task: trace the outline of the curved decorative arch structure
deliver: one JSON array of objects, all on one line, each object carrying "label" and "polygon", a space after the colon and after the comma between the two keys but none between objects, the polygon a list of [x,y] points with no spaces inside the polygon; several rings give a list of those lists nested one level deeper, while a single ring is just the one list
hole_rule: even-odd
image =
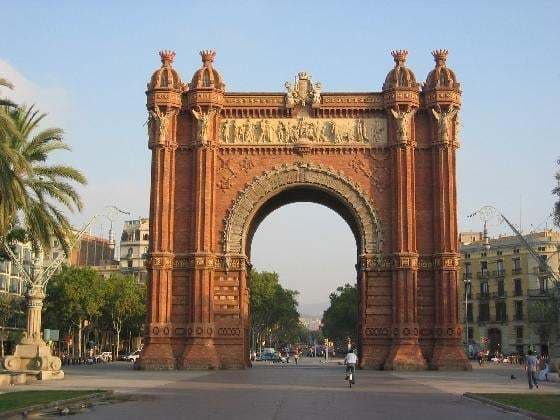
[{"label": "curved decorative arch structure", "polygon": [[[210,368],[250,367],[249,355],[251,330],[249,299],[250,245],[258,225],[272,211],[287,203],[312,201],[332,208],[348,222],[357,243],[356,281],[359,298],[358,350],[361,367],[391,369],[469,368],[462,346],[458,307],[458,265],[455,172],[455,152],[458,146],[458,114],[461,104],[461,88],[455,77],[452,83],[419,85],[411,69],[405,67],[407,50],[393,51],[395,66],[379,92],[326,92],[303,71],[291,82],[285,82],[285,92],[229,92],[214,63],[215,51],[201,51],[202,66],[187,85],[173,67],[174,52],[161,52],[162,67],[155,72],[147,91],[149,148],[152,152],[148,273],[148,315],[144,347],[138,365],[143,369]],[[437,71],[446,72],[447,50],[434,51]]]},{"label": "curved decorative arch structure", "polygon": [[264,173],[256,178],[241,192],[233,203],[224,222],[223,239],[223,250],[225,254],[246,255],[246,241],[251,223],[258,210],[276,194],[291,187],[300,186],[321,189],[334,196],[342,202],[356,224],[350,222],[351,226],[355,226],[359,254],[381,254],[383,239],[381,225],[376,213],[365,194],[350,180],[342,174],[323,166],[301,162],[297,162],[291,165],[282,165]]}]

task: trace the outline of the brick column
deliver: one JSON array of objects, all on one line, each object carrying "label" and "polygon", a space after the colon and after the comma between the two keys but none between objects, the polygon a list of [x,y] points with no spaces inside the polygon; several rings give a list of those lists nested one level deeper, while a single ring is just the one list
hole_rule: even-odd
[{"label": "brick column", "polygon": [[416,245],[415,188],[415,149],[413,116],[416,109],[407,105],[407,108],[392,110],[395,138],[392,149],[392,159],[394,194],[393,199],[393,239],[392,301],[393,305],[392,324],[392,345],[387,359],[385,363],[385,369],[423,369],[427,366],[418,343],[419,331],[417,316],[417,275],[418,257]]},{"label": "brick column", "polygon": [[438,107],[439,111],[432,111],[432,131],[434,140],[432,144],[433,155],[434,185],[434,268],[435,294],[435,316],[434,335],[435,341],[433,355],[430,364],[432,368],[443,369],[470,369],[470,365],[461,342],[463,331],[459,321],[458,284],[458,267],[459,263],[458,242],[457,217],[456,164],[456,150],[458,146],[451,123],[458,109],[449,104],[446,108]]},{"label": "brick column", "polygon": [[150,203],[150,246],[148,264],[148,315],[145,339],[145,345],[139,363],[141,368],[150,369],[175,369],[176,362],[171,345],[172,326],[171,321],[172,289],[172,267],[173,253],[171,234],[172,236],[173,210],[172,205],[173,188],[175,181],[175,159],[176,143],[175,139],[176,123],[176,109],[160,107],[151,116],[151,129],[149,146],[152,150],[151,188]]}]

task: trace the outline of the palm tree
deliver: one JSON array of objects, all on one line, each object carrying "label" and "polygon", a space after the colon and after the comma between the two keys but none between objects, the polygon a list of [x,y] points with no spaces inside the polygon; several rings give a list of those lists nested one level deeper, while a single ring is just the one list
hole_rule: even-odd
[{"label": "palm tree", "polygon": [[31,107],[22,106],[14,107],[5,105],[2,111],[8,118],[12,129],[0,129],[0,236],[7,237],[17,224],[26,232],[29,240],[33,242],[35,248],[49,249],[53,235],[58,240],[64,250],[68,252],[68,236],[70,232],[70,223],[60,207],[70,211],[81,210],[83,205],[79,196],[72,183],[86,184],[86,178],[77,170],[67,165],[51,164],[47,162],[50,153],[61,150],[71,150],[63,140],[63,131],[58,128],[39,129],[39,125],[46,115]]}]

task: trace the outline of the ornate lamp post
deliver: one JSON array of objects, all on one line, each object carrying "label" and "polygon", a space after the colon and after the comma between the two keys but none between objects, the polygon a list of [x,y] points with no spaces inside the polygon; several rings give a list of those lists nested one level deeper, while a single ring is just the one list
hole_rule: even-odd
[{"label": "ornate lamp post", "polygon": [[[28,289],[25,295],[27,303],[27,326],[22,338],[13,355],[6,357],[3,362],[4,368],[9,371],[24,373],[35,376],[40,380],[51,379],[64,379],[64,373],[61,369],[61,358],[51,355],[51,349],[43,340],[41,334],[43,302],[46,296],[46,287],[49,281],[64,261],[65,254],[60,254],[49,266],[45,267],[43,250],[41,249],[34,253],[31,273],[27,272],[12,250],[9,244],[4,242],[4,247],[10,258],[22,274]],[[90,226],[101,216],[108,217],[108,213],[116,213],[129,214],[113,206],[107,206],[103,213],[94,215],[77,234],[72,237],[69,244],[69,249],[73,248],[80,240]]]}]

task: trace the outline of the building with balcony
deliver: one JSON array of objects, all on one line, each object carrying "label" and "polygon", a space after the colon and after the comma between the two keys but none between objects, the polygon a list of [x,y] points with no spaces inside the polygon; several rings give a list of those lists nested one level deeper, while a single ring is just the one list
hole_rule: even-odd
[{"label": "building with balcony", "polygon": [[[549,275],[516,236],[503,236],[490,239],[490,249],[485,249],[482,233],[468,232],[460,234],[460,250],[461,254],[459,292],[461,320],[465,325],[470,344],[481,343],[484,336],[489,340],[487,347],[492,352],[497,350],[505,354],[516,353],[526,353],[530,345],[540,353],[548,353],[547,338],[539,336],[536,332],[535,324],[529,322],[528,309],[536,300],[549,298],[554,285]],[[524,235],[525,239],[541,258],[546,258],[550,267],[557,273],[559,269],[560,232],[545,230]]]},{"label": "building with balcony", "polygon": [[[0,260],[0,293],[6,293],[14,295],[23,296],[26,290],[24,278],[17,265],[10,260],[6,259],[7,260]],[[25,271],[29,274],[31,270],[31,260],[32,252],[31,245],[28,243],[24,244],[16,243],[13,249],[14,253],[23,267]]]},{"label": "building with balcony", "polygon": [[128,274],[134,276],[138,282],[143,283],[147,282],[147,270],[145,265],[148,251],[149,239],[149,218],[140,218],[140,219],[125,221],[121,237],[120,250],[120,271],[124,274]]}]

